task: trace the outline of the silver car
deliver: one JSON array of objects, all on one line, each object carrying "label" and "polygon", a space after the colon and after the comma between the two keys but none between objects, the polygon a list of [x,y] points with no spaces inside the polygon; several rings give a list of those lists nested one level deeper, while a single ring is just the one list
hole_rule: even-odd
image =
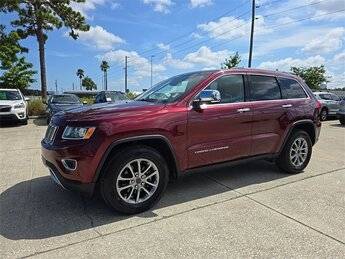
[{"label": "silver car", "polygon": [[314,92],[314,94],[318,100],[319,100],[322,105],[320,116],[320,119],[323,121],[327,119],[329,115],[330,116],[336,116],[340,108],[341,98],[336,95],[332,93],[326,92]]}]

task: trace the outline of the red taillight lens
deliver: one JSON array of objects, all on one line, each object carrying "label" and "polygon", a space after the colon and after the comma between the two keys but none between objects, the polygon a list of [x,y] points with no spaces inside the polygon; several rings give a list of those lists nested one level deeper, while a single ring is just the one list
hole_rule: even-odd
[{"label": "red taillight lens", "polygon": [[316,103],[316,109],[320,110],[322,106],[321,102],[317,100]]}]

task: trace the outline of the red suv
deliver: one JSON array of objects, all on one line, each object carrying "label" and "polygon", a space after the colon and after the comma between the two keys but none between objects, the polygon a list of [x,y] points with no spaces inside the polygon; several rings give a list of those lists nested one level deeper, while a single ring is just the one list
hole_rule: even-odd
[{"label": "red suv", "polygon": [[293,74],[253,69],[232,69],[230,70],[200,71],[176,76],[159,83],[132,101],[124,101],[115,104],[111,103],[99,104],[61,112],[53,116],[42,143],[42,160],[49,169],[52,177],[61,186],[70,190],[77,190],[88,195],[92,195],[97,185],[106,203],[117,211],[130,214],[145,211],[154,205],[161,197],[169,180],[198,168],[220,164],[238,163],[256,159],[270,159],[276,162],[279,168],[288,173],[299,173],[306,167],[311,157],[312,147],[318,139],[321,125],[319,118],[320,105],[306,84]]}]

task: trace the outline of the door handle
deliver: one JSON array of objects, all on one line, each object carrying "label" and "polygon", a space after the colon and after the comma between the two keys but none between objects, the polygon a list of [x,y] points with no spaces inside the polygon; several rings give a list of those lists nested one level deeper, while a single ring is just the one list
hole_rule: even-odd
[{"label": "door handle", "polygon": [[292,106],[292,104],[285,104],[281,106],[284,108],[291,108]]},{"label": "door handle", "polygon": [[241,108],[237,110],[237,111],[241,113],[245,112],[249,112],[250,110],[250,108]]}]

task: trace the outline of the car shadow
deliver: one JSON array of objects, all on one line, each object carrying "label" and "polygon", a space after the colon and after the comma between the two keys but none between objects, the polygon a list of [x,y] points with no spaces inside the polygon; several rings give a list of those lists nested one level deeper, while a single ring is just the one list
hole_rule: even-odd
[{"label": "car shadow", "polygon": [[160,213],[160,209],[168,208],[172,206],[186,203],[191,207],[188,202],[228,192],[244,187],[277,180],[289,176],[278,171],[274,164],[263,161],[258,161],[242,165],[195,173],[185,176],[174,182],[170,183],[161,201],[150,211],[135,216],[122,215],[110,210],[97,195],[91,199],[84,198],[77,194],[63,190],[54,184],[48,176],[21,182],[5,190],[0,196],[1,219],[0,224],[0,234],[10,240],[31,239],[40,239],[59,236],[93,228],[133,218],[150,218],[155,217]]},{"label": "car shadow", "polygon": [[0,128],[8,128],[19,127],[23,127],[26,126],[18,122],[14,121],[0,121]]}]

